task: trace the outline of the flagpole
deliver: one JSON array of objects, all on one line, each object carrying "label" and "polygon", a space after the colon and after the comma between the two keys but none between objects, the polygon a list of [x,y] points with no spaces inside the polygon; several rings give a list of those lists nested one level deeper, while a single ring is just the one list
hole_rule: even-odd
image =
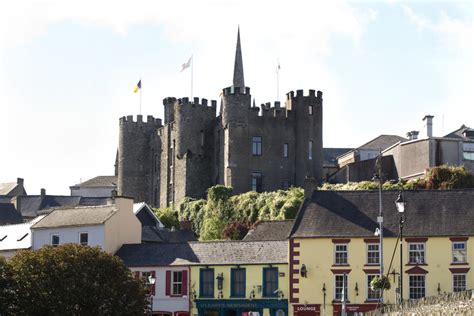
[{"label": "flagpole", "polygon": [[[142,102],[142,87],[140,87],[140,95],[139,100],[140,98],[139,103],[139,113],[141,116]],[[142,86],[141,81],[141,77],[140,80],[140,86]]]},{"label": "flagpole", "polygon": [[191,67],[191,100],[193,100],[193,69],[194,61],[193,56],[192,54]]},{"label": "flagpole", "polygon": [[276,100],[279,101],[279,74],[280,66],[279,61],[278,59],[277,72],[277,96]]}]

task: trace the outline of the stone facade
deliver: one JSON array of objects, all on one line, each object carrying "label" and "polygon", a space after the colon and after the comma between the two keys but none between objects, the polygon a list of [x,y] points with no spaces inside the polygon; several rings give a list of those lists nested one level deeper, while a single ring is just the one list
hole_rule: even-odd
[{"label": "stone facade", "polygon": [[184,98],[178,99],[170,97],[163,100],[164,108],[164,125],[160,120],[149,116],[146,123],[139,114],[136,123],[131,116],[120,118],[118,160],[118,194],[134,197],[136,201],[143,201],[155,206],[167,206],[180,201],[185,197],[204,197],[207,189],[212,185],[221,184],[233,187],[235,193],[243,193],[251,190],[270,191],[295,186],[303,186],[306,177],[312,177],[318,181],[322,180],[322,92],[311,90],[305,95],[302,90],[292,91],[287,94],[284,106],[279,102],[263,104],[259,107],[252,106],[250,88],[245,86],[243,73],[242,54],[240,47],[240,36],[238,33],[233,86],[222,89],[220,113],[216,112],[217,102],[213,100]]}]

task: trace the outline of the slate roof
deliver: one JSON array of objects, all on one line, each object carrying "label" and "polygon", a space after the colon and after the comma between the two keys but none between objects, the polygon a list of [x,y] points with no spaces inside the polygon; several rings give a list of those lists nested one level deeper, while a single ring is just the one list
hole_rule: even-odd
[{"label": "slate roof", "polygon": [[0,251],[6,250],[23,249],[27,249],[31,247],[31,232],[30,227],[37,222],[41,220],[45,216],[40,216],[27,223],[25,223],[10,225],[0,226]]},{"label": "slate roof", "polygon": [[18,184],[16,182],[13,182],[9,183],[0,183],[0,195],[8,195],[11,191],[15,189]]},{"label": "slate roof", "polygon": [[243,241],[262,241],[281,240],[285,240],[287,239],[293,225],[293,220],[277,220],[275,221],[261,221],[255,224],[254,226],[247,234],[243,239]]},{"label": "slate roof", "polygon": [[381,135],[377,137],[357,148],[358,149],[374,150],[378,150],[381,149],[382,151],[396,143],[400,141],[402,142],[407,141],[407,139],[403,137],[396,135]]},{"label": "slate roof", "polygon": [[[373,237],[375,229],[379,226],[376,221],[379,211],[378,205],[379,201],[377,189],[372,191],[315,191],[310,199],[304,202],[297,215],[290,236],[294,238],[316,237]],[[412,190],[404,191],[404,198],[407,203],[406,208],[406,222],[404,226],[404,236],[408,237],[453,236],[474,236],[474,189],[464,189],[462,190]],[[398,195],[398,191],[383,191],[382,195],[384,219],[384,235],[388,237],[396,237],[398,233],[399,216],[394,202]]]},{"label": "slate roof", "polygon": [[117,185],[117,176],[98,176],[93,178],[76,185],[75,186],[84,188],[85,187],[116,187]]},{"label": "slate roof", "polygon": [[197,241],[196,237],[191,230],[176,230],[172,231],[166,228],[159,228],[151,226],[142,226],[142,242],[169,243],[181,243],[191,241]]},{"label": "slate roof", "polygon": [[465,140],[474,140],[474,139],[463,136],[466,131],[472,133],[470,134],[474,133],[474,129],[468,127],[463,124],[460,128],[444,136],[446,138],[455,138]]},{"label": "slate roof", "polygon": [[14,205],[10,203],[0,203],[0,225],[10,224],[14,224],[23,223],[23,220],[21,215],[16,209]]},{"label": "slate roof", "polygon": [[333,166],[337,167],[338,166],[337,157],[342,155],[345,153],[353,150],[353,148],[323,148],[322,152],[323,154],[323,166]]},{"label": "slate roof", "polygon": [[131,244],[123,245],[116,254],[116,255],[122,259],[127,266],[155,266],[178,265],[226,265],[249,264],[270,264],[287,263],[288,245],[288,241],[262,241],[258,242],[236,241],[218,241],[214,242],[198,242],[176,243]]},{"label": "slate roof", "polygon": [[115,205],[113,206],[85,207],[80,207],[69,209],[56,209],[47,215],[39,222],[32,226],[32,229],[51,228],[56,227],[79,226],[98,225],[104,223],[118,211]]}]

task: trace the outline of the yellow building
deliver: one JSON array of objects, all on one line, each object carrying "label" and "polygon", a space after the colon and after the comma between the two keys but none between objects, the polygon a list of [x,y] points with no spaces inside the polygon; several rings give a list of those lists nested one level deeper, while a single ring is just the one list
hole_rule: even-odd
[{"label": "yellow building", "polygon": [[191,315],[208,316],[255,316],[259,315],[274,316],[286,316],[288,312],[288,287],[289,283],[288,274],[288,241],[221,241],[217,242],[204,242],[191,244],[197,258],[196,263],[190,264],[190,277]]},{"label": "yellow building", "polygon": [[[326,315],[340,315],[343,304],[349,316],[376,308],[379,303],[380,292],[371,290],[369,285],[372,278],[380,274],[379,238],[373,235],[379,225],[377,219],[379,212],[379,196],[377,191],[316,191],[311,198],[305,202],[299,211],[290,234],[289,247],[289,283],[290,297],[289,314],[301,316]],[[384,223],[383,254],[384,275],[389,275],[391,289],[383,292],[383,303],[394,304],[399,301],[399,287],[402,280],[402,296],[404,301],[447,292],[460,291],[474,287],[473,273],[469,267],[474,261],[474,190],[421,190],[404,192],[405,208],[404,217],[400,216],[394,203],[399,193],[395,191],[384,191],[381,196]],[[398,243],[400,218],[404,219],[402,252]]]}]

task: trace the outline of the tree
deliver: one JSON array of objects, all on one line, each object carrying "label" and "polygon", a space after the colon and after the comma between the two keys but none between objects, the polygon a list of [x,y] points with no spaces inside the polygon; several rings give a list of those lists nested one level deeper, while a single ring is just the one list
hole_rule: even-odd
[{"label": "tree", "polygon": [[28,250],[17,253],[8,263],[11,269],[14,289],[16,298],[12,315],[142,315],[146,307],[146,290],[141,280],[135,280],[128,269],[120,259],[102,251],[97,247],[90,247],[71,244],[67,244],[56,247],[47,246],[35,251]]},{"label": "tree", "polygon": [[10,266],[6,262],[5,258],[0,257],[0,315],[7,315],[12,307],[12,303],[14,299],[14,293],[12,287],[12,278]]},{"label": "tree", "polygon": [[157,208],[153,210],[155,214],[163,225],[168,228],[172,228],[173,227],[178,228],[179,226],[178,212],[171,207],[167,207],[163,208]]}]

